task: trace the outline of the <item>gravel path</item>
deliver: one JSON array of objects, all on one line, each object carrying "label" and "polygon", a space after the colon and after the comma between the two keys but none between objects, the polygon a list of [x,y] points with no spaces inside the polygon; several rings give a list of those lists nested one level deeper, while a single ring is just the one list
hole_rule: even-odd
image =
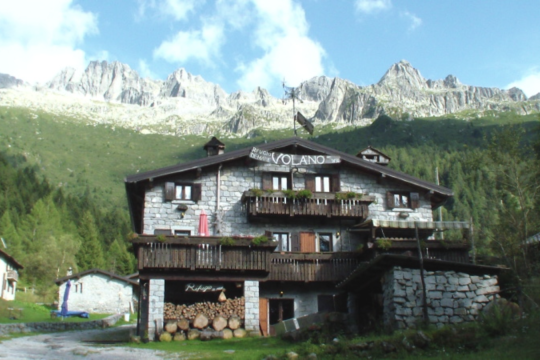
[{"label": "gravel path", "polygon": [[134,325],[130,325],[115,328],[65,332],[44,334],[17,338],[2,341],[0,345],[0,359],[16,360],[21,359],[59,359],[66,360],[83,358],[88,359],[142,359],[146,360],[161,359],[187,359],[191,356],[186,352],[171,353],[144,349],[139,349],[110,345],[99,345],[100,342],[126,341],[129,337],[129,333],[134,330]]}]

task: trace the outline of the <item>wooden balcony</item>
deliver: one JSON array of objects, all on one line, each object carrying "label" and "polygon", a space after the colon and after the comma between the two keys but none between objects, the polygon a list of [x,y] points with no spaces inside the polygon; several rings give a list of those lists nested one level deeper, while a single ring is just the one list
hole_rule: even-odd
[{"label": "wooden balcony", "polygon": [[360,263],[358,259],[359,253],[347,253],[344,252],[340,253],[273,253],[270,257],[271,262],[270,273],[267,280],[276,281],[326,282],[339,282],[348,276]]},{"label": "wooden balcony", "polygon": [[15,270],[7,270],[6,277],[6,279],[10,281],[14,281],[17,282],[18,280],[18,272]]},{"label": "wooden balcony", "polygon": [[330,218],[367,218],[369,214],[369,204],[374,201],[374,197],[365,195],[359,199],[335,200],[335,193],[316,193],[309,199],[288,199],[283,192],[277,192],[260,194],[256,194],[252,191],[245,191],[242,197],[243,204],[246,204],[248,216],[252,217],[257,216],[275,215],[282,216],[322,216]]},{"label": "wooden balcony", "polygon": [[272,241],[261,245],[253,246],[249,240],[237,239],[235,244],[227,246],[219,244],[219,238],[210,237],[190,238],[179,238],[167,237],[165,241],[160,241],[153,237],[142,237],[132,241],[137,250],[138,270],[193,270],[238,271],[258,271],[269,272],[270,255],[278,243]]}]

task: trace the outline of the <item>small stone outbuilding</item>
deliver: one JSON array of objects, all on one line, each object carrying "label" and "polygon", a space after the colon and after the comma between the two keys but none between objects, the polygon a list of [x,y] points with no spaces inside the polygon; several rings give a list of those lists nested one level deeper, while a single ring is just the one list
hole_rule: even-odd
[{"label": "small stone outbuilding", "polygon": [[90,313],[101,313],[105,314],[133,312],[135,308],[134,303],[137,299],[138,289],[139,286],[138,281],[99,269],[92,269],[86,271],[71,275],[55,280],[56,284],[59,285],[58,298],[58,305],[62,305],[67,282],[71,280],[71,286],[69,295],[68,306],[69,310],[80,311],[84,311]]}]

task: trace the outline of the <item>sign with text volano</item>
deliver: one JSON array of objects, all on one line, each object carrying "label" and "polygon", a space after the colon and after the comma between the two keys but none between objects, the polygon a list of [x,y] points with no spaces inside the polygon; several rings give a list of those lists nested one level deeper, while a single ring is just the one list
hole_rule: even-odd
[{"label": "sign with text volano", "polygon": [[266,151],[253,147],[249,155],[249,157],[253,159],[278,165],[305,166],[311,165],[332,164],[340,163],[341,161],[340,156],[319,155],[296,155],[273,152]]}]

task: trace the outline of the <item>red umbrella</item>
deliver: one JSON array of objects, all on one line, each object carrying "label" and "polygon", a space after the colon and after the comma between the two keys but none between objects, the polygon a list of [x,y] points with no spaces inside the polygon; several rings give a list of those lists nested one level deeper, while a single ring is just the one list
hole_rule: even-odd
[{"label": "red umbrella", "polygon": [[201,211],[199,222],[199,236],[209,236],[208,224],[208,220],[207,215],[204,210]]}]

